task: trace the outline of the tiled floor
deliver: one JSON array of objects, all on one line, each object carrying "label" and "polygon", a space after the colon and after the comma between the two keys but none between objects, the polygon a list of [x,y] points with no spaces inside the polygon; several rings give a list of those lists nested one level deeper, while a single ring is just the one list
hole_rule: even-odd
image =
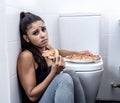
[{"label": "tiled floor", "polygon": [[120,101],[96,101],[96,103],[120,103]]}]

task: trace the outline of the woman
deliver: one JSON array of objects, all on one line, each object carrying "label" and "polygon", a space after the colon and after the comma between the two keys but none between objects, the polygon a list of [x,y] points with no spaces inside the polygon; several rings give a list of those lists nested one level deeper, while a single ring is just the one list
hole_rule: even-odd
[{"label": "woman", "polygon": [[[17,72],[18,70],[18,77],[21,89],[23,99],[23,103],[85,103],[85,101],[84,92],[78,77],[74,71],[65,70],[65,63],[62,57],[63,56],[74,54],[75,52],[64,50],[58,50],[59,54],[55,56],[55,62],[50,59],[43,57],[42,54],[45,50],[48,50],[52,48],[48,43],[48,34],[44,21],[38,16],[28,12],[21,12],[20,17],[20,26],[19,24],[20,30],[21,45],[22,51],[18,57],[17,68],[18,66]],[[64,72],[60,72],[63,71],[64,70]]]}]

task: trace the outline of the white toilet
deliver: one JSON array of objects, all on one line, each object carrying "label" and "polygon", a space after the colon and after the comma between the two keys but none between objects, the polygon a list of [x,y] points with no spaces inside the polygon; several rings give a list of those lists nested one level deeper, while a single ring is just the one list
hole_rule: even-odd
[{"label": "white toilet", "polygon": [[[59,18],[59,24],[60,48],[63,49],[71,50],[76,51],[88,50],[96,54],[100,54],[100,14],[98,13],[75,13],[73,14],[61,14]],[[66,69],[71,69],[76,71],[77,74],[78,72],[79,77],[84,89],[86,98],[86,103],[95,103],[96,98],[98,91],[100,83],[103,70],[103,63],[102,59],[100,60],[95,62],[89,63],[76,63],[66,62]]]}]

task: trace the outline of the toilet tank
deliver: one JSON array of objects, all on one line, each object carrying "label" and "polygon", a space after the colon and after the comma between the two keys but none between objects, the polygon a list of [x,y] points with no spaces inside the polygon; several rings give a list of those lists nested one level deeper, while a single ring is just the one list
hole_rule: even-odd
[{"label": "toilet tank", "polygon": [[94,53],[95,53],[99,54],[100,48],[100,14],[98,13],[76,13],[72,14],[61,14],[59,17],[59,28],[60,44],[60,48],[63,49],[71,50],[76,51],[88,50]]}]

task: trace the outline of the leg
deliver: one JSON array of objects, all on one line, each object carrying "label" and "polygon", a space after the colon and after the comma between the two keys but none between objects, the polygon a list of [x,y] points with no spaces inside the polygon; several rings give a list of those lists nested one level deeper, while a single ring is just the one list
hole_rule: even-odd
[{"label": "leg", "polygon": [[62,72],[67,73],[72,77],[74,85],[74,93],[75,103],[86,103],[85,100],[86,102],[85,97],[84,90],[83,89],[79,78],[76,72],[72,70],[65,70]]},{"label": "leg", "polygon": [[74,90],[72,78],[66,73],[61,73],[55,77],[46,90],[39,102],[40,103],[74,103]]}]

